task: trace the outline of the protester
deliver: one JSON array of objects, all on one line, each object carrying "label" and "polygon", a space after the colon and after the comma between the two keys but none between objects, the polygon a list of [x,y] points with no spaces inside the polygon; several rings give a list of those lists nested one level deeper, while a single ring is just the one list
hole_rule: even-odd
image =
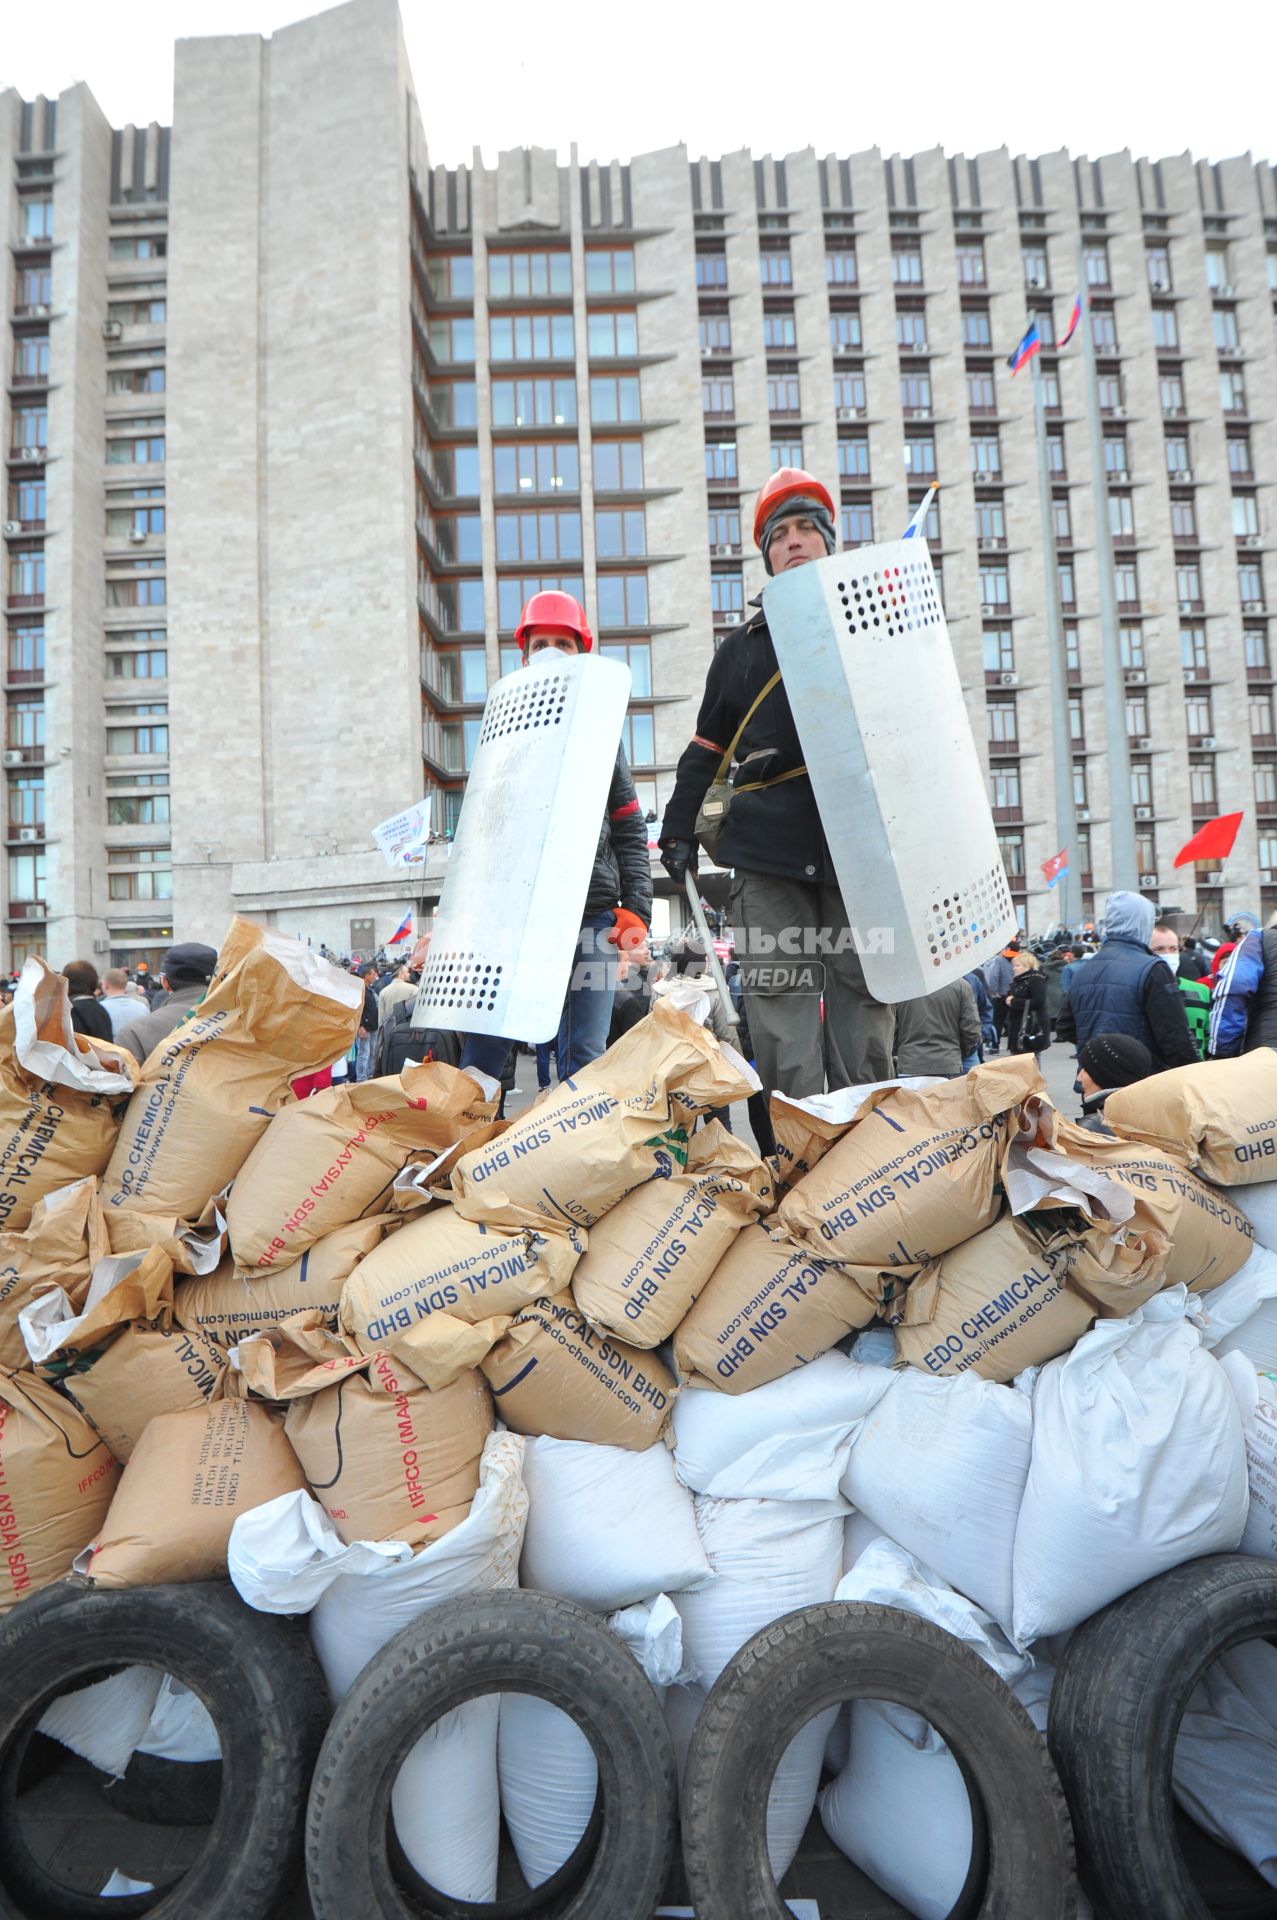
[{"label": "protester", "polygon": [[1117,890],[1108,897],[1103,941],[1096,956],[1071,970],[1058,1025],[1058,1036],[1081,1046],[1097,1034],[1123,1033],[1139,1040],[1150,1052],[1155,1070],[1194,1063],[1199,1057],[1188,1028],[1184,1003],[1171,972],[1148,948],[1156,915],[1152,903],[1135,893]]},{"label": "protester", "polygon": [[[682,756],[660,834],[661,861],[680,892],[695,861],[698,813],[712,783],[724,781],[735,762],[731,803],[717,843],[716,862],[735,869],[729,912],[744,967],[744,994],[764,1088],[799,1097],[890,1076],[893,1013],[869,994],[775,653],[765,614],[756,600],[748,618],[727,635],[711,660],[694,735]],[[802,469],[780,468],[764,485],[755,504],[753,534],[769,576],[822,559],[836,549],[835,507],[827,486]],[[776,955],[793,952],[795,935],[808,964],[776,965]]]},{"label": "protester", "polygon": [[129,993],[128,973],[125,968],[111,968],[103,975],[100,1004],[110,1023],[113,1036],[117,1036],[124,1028],[146,1015],[148,1008],[144,1000]]},{"label": "protester", "polygon": [[71,1019],[74,1030],[91,1039],[112,1040],[115,1036],[115,1028],[97,996],[99,981],[96,969],[88,961],[76,960],[67,964],[62,970],[70,992]]},{"label": "protester", "polygon": [[901,1076],[930,1075],[957,1079],[966,1069],[966,1063],[977,1058],[981,1043],[981,1024],[975,993],[968,979],[955,980],[931,993],[895,1004],[895,1072]]},{"label": "protester", "polygon": [[1215,1058],[1232,1057],[1260,1046],[1277,1047],[1277,912],[1272,913],[1267,929],[1250,931],[1229,950],[1221,948],[1214,964],[1227,950],[1227,958],[1219,971],[1211,1003],[1209,1026],[1209,1054]]},{"label": "protester", "polygon": [[1013,980],[1006,998],[1008,1050],[1013,1053],[1033,1051],[1036,1055],[1050,1045],[1047,984],[1036,956],[1027,950],[1016,953],[1012,962]]},{"label": "protester", "polygon": [[994,1039],[989,1051],[995,1054],[999,1049],[1006,1030],[1009,1013],[1006,997],[1010,990],[1014,976],[1013,960],[1019,949],[1019,939],[1017,935],[1007,946],[985,963],[983,971],[993,1008],[994,1028]]},{"label": "protester", "polygon": [[119,1044],[128,1048],[140,1062],[144,1062],[157,1045],[187,1019],[203,999],[216,966],[217,955],[212,947],[196,942],[186,942],[171,946],[164,957],[160,977],[167,996],[162,1005],[126,1027],[119,1036]]},{"label": "protester", "polygon": [[1108,1132],[1102,1121],[1103,1106],[1110,1092],[1150,1076],[1154,1070],[1152,1055],[1141,1042],[1124,1033],[1106,1033],[1095,1036],[1078,1050],[1077,1086],[1082,1095],[1082,1124],[1094,1131]]},{"label": "protester", "polygon": [[1066,990],[1065,971],[1076,959],[1075,949],[1068,944],[1055,946],[1041,963],[1047,998],[1046,1015],[1048,1032],[1053,1034],[1063,1003]]},{"label": "protester", "polygon": [[1160,921],[1155,924],[1149,943],[1150,948],[1172,973],[1183,1001],[1189,1028],[1199,1058],[1206,1058],[1208,1045],[1211,1007],[1211,991],[1191,974],[1186,972],[1181,958],[1179,934],[1166,922]]},{"label": "protester", "polygon": [[[974,995],[980,1020],[981,1034],[981,1043],[978,1053],[978,1061],[997,1051],[997,1038],[993,1002],[982,970],[976,967],[962,977],[970,984]],[[969,1058],[964,1060],[964,1069],[977,1062]]]},{"label": "protester", "polygon": [[361,969],[359,975],[364,985],[364,1006],[355,1044],[352,1079],[357,1082],[371,1077],[372,1050],[379,1023],[378,998],[375,988],[378,970],[370,964]]}]

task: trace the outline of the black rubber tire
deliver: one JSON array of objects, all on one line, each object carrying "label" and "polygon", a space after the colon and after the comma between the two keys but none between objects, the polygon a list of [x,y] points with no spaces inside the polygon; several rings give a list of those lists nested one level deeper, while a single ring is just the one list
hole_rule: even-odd
[{"label": "black rubber tire", "polygon": [[[1277,1563],[1237,1555],[1216,1555],[1186,1563],[1128,1593],[1083,1624],[1070,1638],[1055,1679],[1049,1727],[1050,1744],[1071,1806],[1085,1885],[1100,1915],[1123,1920],[1211,1920],[1211,1915],[1277,1914],[1277,1892],[1253,1874],[1237,1856],[1229,1856],[1201,1885],[1188,1869],[1172,1792],[1173,1747],[1188,1699],[1207,1668],[1231,1647],[1253,1638],[1277,1638]],[[1199,1863],[1219,1851],[1206,1846],[1192,1849]]]},{"label": "black rubber tire", "polygon": [[[648,1920],[659,1901],[673,1848],[677,1791],[673,1749],[656,1694],[632,1655],[596,1616],[569,1602],[525,1591],[469,1595],[441,1605],[401,1632],[366,1666],[338,1708],[317,1763],[307,1822],[306,1862],[315,1920],[414,1920],[421,1914],[444,1916],[536,1914],[543,1920]],[[407,1889],[392,1867],[391,1786],[406,1755],[427,1728],[449,1711],[482,1694],[522,1691],[545,1698],[570,1716],[590,1740],[599,1767],[599,1792],[593,1823],[597,1844],[581,1843],[571,1862],[544,1887],[512,1902],[478,1905],[452,1900],[409,1875]]]},{"label": "black rubber tire", "polygon": [[189,1763],[174,1761],[147,1754],[134,1753],[123,1776],[104,1785],[103,1796],[112,1809],[135,1821],[183,1827],[209,1824],[215,1819],[221,1791],[222,1771],[221,1760]]},{"label": "black rubber tire", "polygon": [[[330,1712],[326,1686],[304,1631],[294,1621],[255,1612],[226,1584],[199,1584],[99,1591],[73,1578],[34,1595],[0,1622],[0,1906],[7,1920],[93,1920],[147,1915],[164,1920],[268,1920],[300,1875],[304,1810],[311,1775]],[[23,1832],[18,1794],[27,1739],[48,1702],[88,1676],[131,1665],[161,1666],[197,1693],[215,1722],[223,1756],[220,1800],[203,1848],[187,1874],[149,1894],[106,1899],[76,1891],[48,1873],[32,1855]]]},{"label": "black rubber tire", "polygon": [[[766,1806],[776,1768],[792,1738],[815,1714],[845,1699],[886,1699],[921,1713],[951,1748],[970,1793],[975,1841],[966,1885],[948,1920],[1029,1920],[1075,1920],[1076,1894],[1072,1838],[1065,1800],[1044,1743],[1010,1689],[972,1650],[930,1623],[892,1607],[832,1602],[792,1612],[754,1636],[724,1669],[702,1709],[691,1741],[682,1795],[683,1860],[697,1920],[787,1920],[788,1912],[770,1871],[766,1842]],[[908,1817],[926,1818],[925,1807],[902,1814],[901,1845],[908,1845]],[[861,1908],[838,1906],[839,1920],[854,1920]]]}]

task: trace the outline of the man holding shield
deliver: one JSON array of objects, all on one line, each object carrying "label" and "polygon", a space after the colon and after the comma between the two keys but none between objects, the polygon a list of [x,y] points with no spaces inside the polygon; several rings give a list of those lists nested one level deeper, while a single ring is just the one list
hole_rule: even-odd
[{"label": "man holding shield", "polygon": [[[753,613],[724,639],[709,668],[695,735],[681,757],[660,835],[661,861],[680,890],[695,860],[699,812],[710,788],[734,767],[729,809],[722,818],[714,855],[719,864],[735,868],[730,900],[757,1068],[766,1089],[798,1097],[891,1077],[894,1013],[868,993],[764,611],[756,601]],[[769,577],[823,558],[836,549],[835,504],[825,484],[801,469],[782,468],[761,488],[752,529]]]}]

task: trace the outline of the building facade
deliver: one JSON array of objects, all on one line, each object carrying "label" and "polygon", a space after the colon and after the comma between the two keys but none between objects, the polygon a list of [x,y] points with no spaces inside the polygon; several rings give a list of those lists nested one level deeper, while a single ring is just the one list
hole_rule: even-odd
[{"label": "building facade", "polygon": [[[52,101],[0,94],[0,239],[7,253],[6,370],[6,964],[36,952],[133,964],[179,938],[217,938],[234,910],[342,949],[369,947],[437,899],[488,685],[517,662],[512,630],[527,594],[551,584],[582,596],[600,644],[633,673],[625,742],[645,809],[659,821],[713,650],[765,579],[749,535],[753,494],[776,465],[808,466],[839,495],[844,543],[897,537],[932,480],[940,487],[927,527],[1013,893],[1032,929],[1056,917],[1039,868],[1058,848],[1044,562],[1030,377],[1005,365],[1029,318],[1054,343],[1085,279],[1096,352],[1107,500],[1096,501],[1079,342],[1042,356],[1077,826],[1070,914],[1091,911],[1111,883],[1114,808],[1133,818],[1141,887],[1218,925],[1231,911],[1277,907],[1277,717],[1269,611],[1277,453],[1277,187],[1271,165],[1233,160],[850,154],[692,159],[679,147],[602,165],[533,148],[450,169],[434,166],[393,0],[358,0],[277,33],[179,42],[172,128],[111,129],[83,84]],[[1096,561],[1096,509],[1107,513],[1115,552],[1130,790],[1110,791]],[[426,792],[437,832],[424,875],[405,883],[372,851],[368,828]],[[1170,870],[1175,851],[1205,817],[1236,809],[1247,817],[1224,870]]]}]

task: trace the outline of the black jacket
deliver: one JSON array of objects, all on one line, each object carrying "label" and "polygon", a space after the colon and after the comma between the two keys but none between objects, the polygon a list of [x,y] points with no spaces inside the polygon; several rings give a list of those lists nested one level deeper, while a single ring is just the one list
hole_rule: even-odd
[{"label": "black jacket", "polygon": [[[694,737],[679,760],[675,785],[661,828],[661,840],[694,840],[696,813],[748,708],[777,669],[775,650],[761,607],[727,635],[710,664]],[[809,777],[804,774],[759,792],[746,792],[734,797],[715,858],[718,864],[783,875],[813,883],[837,884]],[[783,682],[767,694],[751,719],[736,750],[733,785],[772,780],[803,765],[803,755]]]},{"label": "black jacket", "polygon": [[72,1029],[90,1039],[114,1040],[115,1032],[109,1016],[99,1000],[94,995],[74,996],[70,1002]]},{"label": "black jacket", "polygon": [[[1050,1044],[1047,982],[1041,970],[1026,970],[1015,977],[1007,997],[1010,1003],[1008,1025],[1010,1052],[1038,1051]],[[1031,1045],[1032,1040],[1038,1041],[1036,1046]]]},{"label": "black jacket", "polygon": [[599,840],[584,909],[587,914],[598,913],[621,906],[650,925],[653,893],[646,824],[622,746],[618,750],[609,793],[608,809],[600,829]]}]

